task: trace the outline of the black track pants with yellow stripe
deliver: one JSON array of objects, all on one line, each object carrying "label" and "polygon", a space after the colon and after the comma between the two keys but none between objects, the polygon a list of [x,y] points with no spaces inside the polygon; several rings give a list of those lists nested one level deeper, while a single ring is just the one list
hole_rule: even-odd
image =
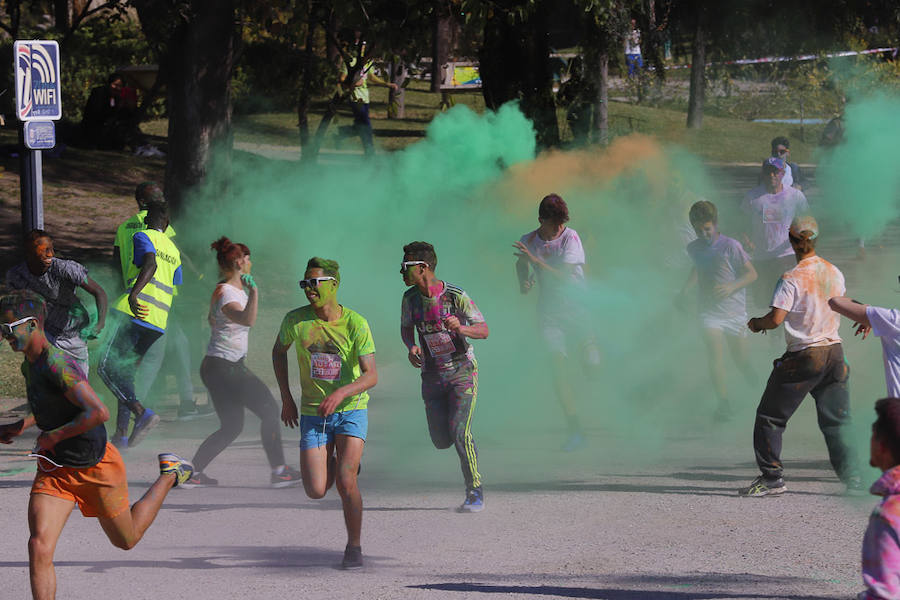
[{"label": "black track pants with yellow stripe", "polygon": [[422,376],[422,391],[430,435],[434,446],[439,449],[443,449],[455,446],[460,462],[467,489],[481,487],[481,476],[478,471],[476,446],[471,431],[471,423],[477,399],[478,376],[477,363],[465,361],[452,370],[436,371],[423,371]]}]

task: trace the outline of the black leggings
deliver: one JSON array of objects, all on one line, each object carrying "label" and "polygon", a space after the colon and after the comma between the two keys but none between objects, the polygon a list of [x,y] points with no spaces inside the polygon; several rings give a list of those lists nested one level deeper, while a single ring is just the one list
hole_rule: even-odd
[{"label": "black leggings", "polygon": [[204,440],[192,460],[196,471],[203,471],[213,460],[239,436],[243,429],[245,407],[261,419],[261,440],[271,468],[285,464],[280,431],[280,412],[274,399],[267,386],[244,365],[243,359],[235,362],[207,355],[203,360],[200,371],[202,380],[209,392],[215,410],[220,420],[220,428]]}]

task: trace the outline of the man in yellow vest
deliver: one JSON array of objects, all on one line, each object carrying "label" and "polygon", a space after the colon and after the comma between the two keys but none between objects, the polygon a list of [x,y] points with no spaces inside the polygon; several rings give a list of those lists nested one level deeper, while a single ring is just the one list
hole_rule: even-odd
[{"label": "man in yellow vest", "polygon": [[[150,346],[165,333],[176,285],[182,284],[181,255],[165,232],[169,222],[165,203],[150,202],[146,218],[147,229],[133,234],[132,241],[133,258],[126,291],[113,305],[116,318],[110,340],[102,352],[98,373],[118,400],[117,424],[112,443],[118,447],[135,447],[159,422],[160,418],[155,412],[144,407],[136,398],[134,387],[134,373]],[[127,432],[132,412],[136,418],[130,437]]]},{"label": "man in yellow vest", "polygon": [[[178,412],[179,420],[192,418],[200,415],[194,400],[194,388],[192,378],[190,345],[176,314],[172,314],[166,335],[155,343],[145,354],[135,378],[136,398],[140,401],[147,399],[167,355],[174,356],[170,363],[174,365],[176,384],[180,401]],[[146,230],[145,220],[149,203],[166,203],[163,191],[156,182],[146,181],[136,185],[135,198],[139,211],[117,227],[114,245],[114,265],[121,269],[124,288],[129,287],[129,278],[134,276],[136,272],[129,274],[134,268],[132,238],[135,232]],[[176,232],[170,223],[163,233],[172,240],[176,237]],[[183,252],[181,257],[188,270],[195,271],[187,255]]]}]

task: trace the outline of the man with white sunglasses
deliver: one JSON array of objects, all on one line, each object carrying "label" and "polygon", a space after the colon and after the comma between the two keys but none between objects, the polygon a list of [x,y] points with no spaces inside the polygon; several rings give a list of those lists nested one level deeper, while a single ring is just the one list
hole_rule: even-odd
[{"label": "man with white sunglasses", "polygon": [[467,338],[484,340],[490,333],[482,314],[466,292],[460,288],[437,278],[435,274],[437,259],[434,248],[430,243],[417,241],[404,246],[404,257],[400,267],[404,283],[411,287],[404,293],[401,305],[401,337],[408,350],[408,359],[413,366],[421,369],[422,391],[429,431],[434,446],[441,450],[455,445],[466,486],[466,499],[457,511],[465,513],[478,512],[485,508],[476,447],[471,431],[471,422],[477,400],[478,368],[473,349]]},{"label": "man with white sunglasses", "polygon": [[[273,347],[273,365],[282,400],[282,421],[291,428],[300,426],[300,464],[304,489],[308,497],[320,500],[335,483],[341,497],[348,538],[342,563],[344,569],[363,567],[361,545],[362,501],[357,479],[368,427],[368,390],[377,384],[375,347],[368,323],[361,315],[337,302],[337,293],[340,282],[339,266],[336,261],[315,257],[308,261],[304,277],[299,283],[310,303],[286,313]],[[302,393],[299,413],[290,389],[288,374],[287,351],[293,344],[296,349]]]},{"label": "man with white sunglasses", "polygon": [[171,453],[159,454],[160,475],[139,501],[129,508],[128,487],[125,466],[118,451],[108,442],[104,423],[109,417],[109,412],[93,390],[73,357],[61,351],[48,341],[43,329],[46,313],[44,300],[33,291],[19,290],[0,297],[0,333],[14,351],[24,353],[22,372],[25,378],[30,415],[13,423],[0,426],[0,443],[9,444],[31,426],[37,425],[41,431],[31,456],[37,460],[37,469],[28,504],[29,544],[29,571],[33,597],[40,600],[56,598],[56,577],[53,562],[56,545],[67,520],[76,505],[85,517],[97,517],[111,544],[125,550],[133,548],[140,540],[157,515],[169,490],[187,480],[193,471],[190,463]]}]

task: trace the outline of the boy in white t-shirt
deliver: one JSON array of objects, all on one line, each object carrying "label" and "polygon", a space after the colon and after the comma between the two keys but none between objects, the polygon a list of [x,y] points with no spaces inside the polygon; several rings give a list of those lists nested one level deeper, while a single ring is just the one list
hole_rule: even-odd
[{"label": "boy in white t-shirt", "polygon": [[542,199],[539,208],[539,228],[522,236],[513,246],[518,250],[516,268],[521,294],[527,294],[538,283],[538,323],[551,358],[555,388],[567,425],[568,438],[561,449],[565,451],[573,451],[587,445],[576,409],[573,381],[575,376],[570,366],[575,355],[581,354],[583,363],[590,368],[598,367],[600,360],[589,312],[584,305],[585,285],[584,273],[585,255],[581,241],[576,231],[566,226],[569,216],[566,202],[557,194],[551,194]]},{"label": "boy in white t-shirt", "polygon": [[761,474],[748,486],[739,490],[739,496],[758,497],[784,493],[783,466],[780,458],[783,435],[787,422],[809,393],[815,400],[819,427],[825,439],[831,464],[839,478],[846,484],[848,492],[860,491],[861,485],[852,448],[845,442],[845,434],[850,423],[849,366],[845,361],[839,332],[840,318],[829,309],[828,301],[831,297],[843,295],[845,290],[844,277],[835,266],[816,255],[815,248],[818,236],[818,225],[812,216],[794,218],[789,230],[789,241],[795,253],[797,265],[782,275],[777,284],[769,312],[765,316],[750,319],[747,325],[751,332],[764,332],[784,324],[787,351],[773,363],[773,369],[757,409],[753,440],[756,458]]},{"label": "boy in white t-shirt", "polygon": [[856,334],[861,334],[864,340],[870,331],[876,336],[881,338],[887,391],[888,396],[894,398],[900,398],[900,310],[883,308],[865,304],[844,296],[837,296],[829,299],[829,306],[836,312],[853,320],[857,329]]},{"label": "boy in white t-shirt", "polygon": [[745,324],[747,319],[745,288],[756,279],[757,274],[741,244],[736,240],[719,233],[717,223],[717,208],[712,202],[701,200],[692,205],[689,212],[689,219],[698,238],[687,245],[687,253],[695,264],[678,300],[682,300],[689,288],[698,284],[698,314],[704,340],[709,351],[710,374],[719,403],[713,416],[716,421],[725,421],[730,418],[732,411],[727,391],[724,358],[726,341],[733,358],[749,382],[757,380],[748,355],[747,332]]}]

